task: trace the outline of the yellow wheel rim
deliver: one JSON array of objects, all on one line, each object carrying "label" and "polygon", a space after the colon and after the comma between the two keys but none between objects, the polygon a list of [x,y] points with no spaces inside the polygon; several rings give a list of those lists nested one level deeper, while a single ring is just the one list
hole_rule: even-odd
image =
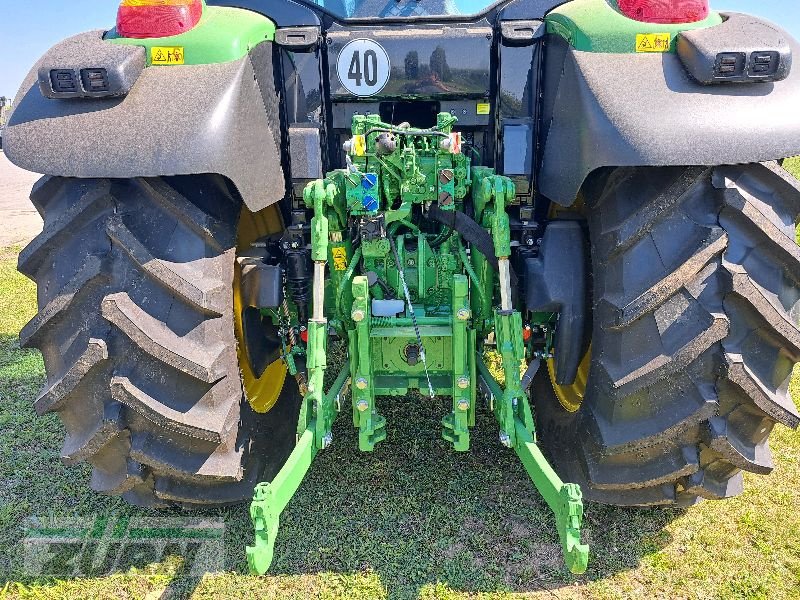
[{"label": "yellow wheel rim", "polygon": [[[240,268],[237,261],[235,268],[233,292],[234,306],[234,323],[237,346],[238,361],[245,395],[253,410],[259,413],[267,413],[277,402],[284,384],[287,372],[286,364],[281,360],[271,363],[260,377],[253,372],[244,341],[242,317],[242,297]],[[241,215],[237,235],[237,253],[248,248],[258,238],[282,231],[283,223],[278,209],[274,205],[255,214],[244,208]]]},{"label": "yellow wheel rim", "polygon": [[570,385],[560,385],[556,383],[555,364],[554,358],[547,361],[548,370],[553,388],[560,403],[565,410],[572,413],[577,412],[580,408],[584,398],[588,381],[591,358],[591,345],[580,363],[574,383]]}]

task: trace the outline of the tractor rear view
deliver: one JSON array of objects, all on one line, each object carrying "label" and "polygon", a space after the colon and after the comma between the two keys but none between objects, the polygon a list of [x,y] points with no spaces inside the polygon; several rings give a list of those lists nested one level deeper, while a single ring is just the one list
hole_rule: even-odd
[{"label": "tractor rear view", "polygon": [[[34,404],[38,413],[57,412],[66,430],[62,461],[92,464],[91,488],[146,507],[220,505],[248,501],[256,535],[246,554],[253,573],[269,570],[282,513],[318,455],[333,443],[332,424],[344,411],[353,420],[360,450],[370,452],[388,437],[382,407],[400,397],[450,399],[439,423],[443,444],[467,453],[477,410],[495,415],[498,442],[516,454],[553,514],[566,565],[574,574],[586,571],[590,548],[580,540],[584,500],[631,506],[686,505],[741,493],[743,471],[766,474],[774,468],[767,440],[775,424],[797,427],[800,417],[787,388],[800,352],[800,250],[795,241],[800,185],[781,165],[782,158],[800,154],[800,75],[791,63],[800,46],[777,26],[744,14],[714,12],[705,0],[528,0],[421,2],[414,0],[122,0],[115,29],[80,34],[53,47],[34,67],[20,91],[4,132],[5,153],[22,168],[46,174],[30,196],[45,221],[44,231],[20,254],[19,270],[37,282],[40,313],[20,332],[21,344],[42,350],[48,382]],[[327,356],[333,339],[348,349],[342,362]]]}]

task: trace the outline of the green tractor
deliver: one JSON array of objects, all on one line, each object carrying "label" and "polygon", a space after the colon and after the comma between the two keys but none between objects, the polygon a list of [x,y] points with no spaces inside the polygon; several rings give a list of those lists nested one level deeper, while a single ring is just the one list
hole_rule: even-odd
[{"label": "green tractor", "polygon": [[[249,501],[256,538],[246,551],[251,571],[264,574],[271,564],[280,517],[317,455],[333,444],[332,423],[344,411],[353,420],[360,450],[370,452],[388,436],[381,408],[399,396],[448,398],[440,423],[442,443],[467,453],[477,410],[496,416],[498,443],[514,451],[553,514],[568,569],[585,572],[589,551],[580,536],[584,499],[621,506],[687,505],[741,493],[743,471],[766,474],[774,468],[767,440],[775,424],[797,427],[800,416],[787,391],[793,367],[800,358],[800,250],[795,241],[800,184],[782,168],[782,158],[800,154],[800,73],[791,70],[800,46],[777,26],[747,15],[717,13],[703,0],[122,0],[115,29],[80,34],[53,47],[25,80],[4,133],[5,152],[18,166],[45,174],[30,196],[45,221],[44,230],[19,256],[19,270],[38,283],[39,314],[20,332],[21,344],[42,350],[48,378],[34,409],[59,414],[67,431],[61,459],[92,464],[91,488],[146,507],[219,505]],[[327,356],[333,343],[347,349],[343,360]]]}]

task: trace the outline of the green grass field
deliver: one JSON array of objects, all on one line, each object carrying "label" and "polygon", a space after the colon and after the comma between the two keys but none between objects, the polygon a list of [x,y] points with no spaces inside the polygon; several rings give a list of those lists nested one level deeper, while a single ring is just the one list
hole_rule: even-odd
[{"label": "green grass field", "polygon": [[[150,514],[117,500],[89,492],[86,467],[64,467],[58,460],[63,431],[56,415],[37,418],[31,406],[45,377],[39,353],[18,348],[18,331],[35,313],[35,286],[15,271],[17,248],[0,251],[0,597],[27,598],[358,598],[622,598],[799,598],[800,586],[800,433],[778,427],[771,443],[777,469],[770,477],[746,476],[746,493],[727,502],[705,502],[691,509],[625,509],[588,504],[585,535],[593,548],[587,575],[575,577],[564,571],[552,518],[512,453],[496,444],[496,427],[489,415],[480,416],[475,432],[472,451],[458,456],[440,439],[438,421],[445,408],[429,401],[384,403],[390,437],[370,456],[357,452],[357,437],[346,417],[337,420],[334,447],[321,454],[283,518],[271,576],[247,576],[242,552],[251,535],[246,506],[208,512],[225,520],[225,571],[196,578],[186,573],[179,555],[154,564],[130,563],[117,575],[60,580],[31,578],[25,574],[21,548],[25,519],[31,516],[124,517]],[[800,159],[792,164],[800,175]]]}]

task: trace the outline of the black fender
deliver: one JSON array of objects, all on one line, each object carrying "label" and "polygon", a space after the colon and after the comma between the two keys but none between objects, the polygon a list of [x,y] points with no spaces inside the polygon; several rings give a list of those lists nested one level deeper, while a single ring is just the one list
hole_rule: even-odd
[{"label": "black fender", "polygon": [[[537,180],[538,190],[553,202],[565,206],[571,205],[589,174],[602,167],[712,165],[748,163],[779,159],[800,154],[800,68],[794,68],[784,81],[735,84],[704,85],[692,78],[677,54],[608,54],[579,51],[571,47],[559,36],[547,35],[546,47],[542,133],[543,148]],[[794,56],[800,56],[800,45],[785,34]]]},{"label": "black fender", "polygon": [[237,188],[249,210],[255,212],[286,197],[287,181],[281,155],[281,125],[278,93],[273,70],[273,44],[265,40],[239,60],[216,64],[143,68],[127,94],[121,97],[64,99],[47,99],[39,88],[39,67],[67,63],[94,67],[119,54],[121,47],[102,41],[103,31],[93,31],[69,38],[52,48],[34,67],[22,85],[3,135],[6,155],[13,163],[30,171],[58,176],[86,178],[130,178],[214,173],[227,177]]},{"label": "black fender", "polygon": [[586,237],[579,221],[552,221],[547,225],[540,245],[538,258],[527,258],[525,263],[526,277],[525,305],[529,312],[556,312],[560,314],[555,334],[555,364],[556,382],[560,385],[570,385],[574,383],[579,366],[588,344],[589,317],[587,281],[588,265]]}]

